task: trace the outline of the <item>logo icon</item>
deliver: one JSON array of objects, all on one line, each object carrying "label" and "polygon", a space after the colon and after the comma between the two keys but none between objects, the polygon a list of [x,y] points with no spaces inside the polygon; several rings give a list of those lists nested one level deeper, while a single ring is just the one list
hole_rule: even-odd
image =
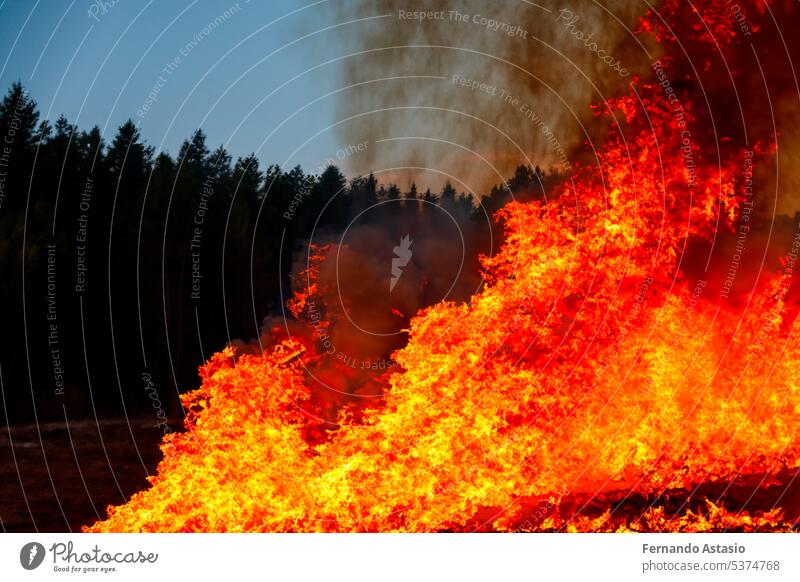
[{"label": "logo icon", "polygon": [[390,293],[392,292],[399,281],[403,273],[403,268],[407,266],[412,257],[411,245],[413,244],[413,240],[411,240],[409,235],[405,235],[401,240],[399,246],[394,247],[393,251],[395,256],[392,261],[392,268],[391,272],[392,276],[390,282]]},{"label": "logo icon", "polygon": [[44,559],[46,554],[44,546],[42,544],[35,542],[30,542],[23,546],[20,552],[20,562],[23,568],[27,570],[33,570],[40,566]]}]

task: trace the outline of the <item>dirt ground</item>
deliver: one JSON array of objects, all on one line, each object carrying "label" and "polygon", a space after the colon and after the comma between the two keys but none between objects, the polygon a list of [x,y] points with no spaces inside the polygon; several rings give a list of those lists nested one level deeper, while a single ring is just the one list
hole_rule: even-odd
[{"label": "dirt ground", "polygon": [[104,517],[106,506],[122,504],[134,493],[148,486],[146,477],[154,473],[161,456],[158,446],[163,434],[151,419],[115,420],[70,422],[69,427],[63,422],[0,428],[0,525],[5,532],[78,532],[81,527]]}]

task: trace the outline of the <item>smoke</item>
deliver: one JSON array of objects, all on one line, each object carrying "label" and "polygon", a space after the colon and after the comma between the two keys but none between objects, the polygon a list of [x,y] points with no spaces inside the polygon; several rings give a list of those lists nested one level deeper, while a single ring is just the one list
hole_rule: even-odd
[{"label": "smoke", "polygon": [[[787,89],[769,87],[786,76],[776,54],[754,55],[750,39],[730,34],[740,20],[726,0],[710,3],[702,25],[681,0],[666,0],[668,31],[659,30],[659,16],[647,23],[667,44],[687,33],[686,43],[674,43],[663,63],[664,81],[617,101],[627,120],[604,147],[605,175],[585,167],[571,186],[585,213],[577,226],[566,197],[544,209],[558,214],[549,222],[538,204],[507,208],[509,242],[488,270],[494,282],[468,307],[443,303],[418,315],[408,347],[395,355],[408,371],[393,375],[386,408],[359,424],[338,413],[344,400],[382,397],[381,379],[365,377],[363,359],[383,356],[403,341],[409,313],[437,301],[466,299],[472,292],[470,236],[461,251],[446,216],[424,219],[414,210],[421,202],[382,202],[340,235],[317,236],[295,260],[293,312],[300,342],[312,339],[317,348],[288,370],[282,353],[245,360],[238,370],[222,369],[223,353],[207,366],[219,381],[207,382],[197,398],[210,403],[201,422],[169,443],[166,460],[152,488],[93,529],[220,529],[385,531],[508,530],[518,525],[517,503],[575,495],[567,522],[550,521],[546,528],[585,531],[720,529],[754,527],[750,514],[729,515],[720,493],[706,515],[682,514],[704,482],[731,484],[742,477],[782,486],[797,464],[798,443],[785,429],[796,415],[798,346],[791,328],[800,306],[786,308],[783,291],[800,252],[797,220],[776,217],[767,190],[774,135],[781,133],[773,105],[788,97]],[[345,425],[328,447],[309,451],[324,435],[298,437],[294,413],[308,383],[311,396],[301,410],[331,427],[342,417]],[[470,128],[407,115],[408,127],[386,118],[363,129],[445,132],[470,137]],[[217,450],[242,451],[245,461],[221,473],[218,456],[199,456],[196,442],[212,442]],[[775,503],[757,526],[792,529],[796,516]],[[522,30],[496,16],[483,35]],[[611,518],[632,495],[642,515]],[[411,253],[395,287],[397,247]],[[462,155],[458,169],[477,178],[481,169]],[[777,46],[765,24],[758,51]],[[762,264],[783,274],[765,273],[766,285],[756,284]],[[587,521],[581,513],[599,497],[601,505]],[[739,314],[725,306],[728,298],[744,303]],[[566,21],[577,27],[594,23],[571,15]],[[736,9],[749,14],[757,4],[743,1]],[[493,159],[507,159],[509,149],[498,148]],[[446,163],[447,155],[430,156],[430,163]],[[686,183],[688,161],[697,179]],[[537,523],[552,507],[532,513]],[[239,431],[231,431],[231,419],[241,419]],[[423,155],[411,144],[405,155]],[[286,485],[287,473],[301,486]],[[260,396],[243,403],[251,390]]]},{"label": "smoke", "polygon": [[[755,172],[752,185],[754,207],[762,218],[771,219],[779,215],[793,216],[800,208],[800,175],[796,161],[800,137],[800,89],[792,56],[800,53],[800,40],[794,32],[800,25],[800,12],[791,2],[750,0],[723,3],[701,9],[703,20],[675,0],[667,0],[657,9],[662,13],[668,11],[677,17],[660,34],[676,48],[665,62],[667,77],[676,90],[686,96],[681,98],[684,102],[700,94],[691,113],[697,120],[693,125],[691,137],[694,147],[712,163],[733,159],[741,166],[745,165],[748,150],[755,153]],[[701,25],[711,31],[701,42],[686,42]]]},{"label": "smoke", "polygon": [[[317,319],[325,320],[328,344],[322,346],[323,351],[349,366],[366,369],[375,363],[390,362],[391,353],[406,344],[408,321],[422,309],[444,301],[465,302],[481,288],[482,280],[478,255],[491,247],[487,240],[488,226],[472,218],[463,207],[444,205],[422,211],[425,201],[406,200],[377,206],[359,217],[342,233],[329,233],[317,237],[297,255],[293,269],[293,290],[310,296],[313,306],[306,307],[301,318],[307,322]],[[310,256],[320,247],[326,248],[318,267],[310,271]],[[398,248],[403,252],[403,267],[398,271]],[[403,240],[414,242],[404,246]]]},{"label": "smoke", "polygon": [[[626,93],[631,85],[655,81],[652,64],[664,55],[650,31],[640,30],[640,19],[650,5],[660,16],[670,13],[671,27],[659,31],[661,41],[676,48],[665,65],[672,87],[703,96],[694,112],[709,131],[706,135],[693,135],[694,146],[724,157],[726,148],[778,144],[777,160],[765,164],[754,185],[760,213],[792,215],[800,209],[800,164],[795,163],[800,139],[800,92],[791,56],[800,52],[800,40],[792,32],[800,23],[800,17],[790,2],[764,2],[749,0],[701,8],[703,23],[695,11],[665,3],[601,2],[484,2],[473,0],[427,2],[419,0],[354,1],[335,3],[339,21],[361,21],[342,29],[343,54],[353,54],[342,63],[343,90],[338,102],[338,139],[343,143],[374,142],[367,154],[348,160],[353,175],[385,170],[387,179],[439,187],[423,168],[432,168],[462,181],[477,192],[504,181],[521,162],[570,169],[577,163],[597,163],[593,156],[594,144],[603,140],[606,127],[598,123],[589,106]],[[695,28],[712,27],[707,43],[686,43]]]},{"label": "smoke", "polygon": [[350,86],[339,101],[339,118],[349,120],[339,126],[341,143],[377,142],[367,155],[352,161],[354,175],[393,168],[396,176],[424,182],[422,168],[434,168],[459,179],[478,190],[503,181],[517,165],[529,163],[569,170],[575,161],[574,148],[597,137],[589,104],[620,95],[637,75],[646,74],[653,49],[644,49],[649,39],[637,39],[632,33],[647,4],[613,0],[605,3],[578,3],[484,2],[476,0],[447,0],[434,3],[415,0],[338,3],[340,20],[370,19],[347,31],[347,52],[355,55],[345,61],[343,86]]},{"label": "smoke", "polygon": [[[286,297],[293,296],[284,315],[270,315],[264,319],[259,337],[248,342],[237,340],[230,342],[238,354],[270,353],[283,342],[290,342],[298,351],[287,354],[287,362],[302,354],[305,378],[310,394],[308,401],[295,404],[309,419],[303,436],[311,443],[324,442],[337,427],[341,411],[347,408],[357,420],[368,408],[380,406],[387,384],[388,376],[400,368],[392,355],[407,344],[411,318],[427,307],[446,302],[465,303],[484,286],[480,255],[490,255],[495,244],[487,216],[482,220],[476,217],[472,207],[459,200],[434,202],[411,198],[380,202],[356,216],[343,232],[323,231],[298,246],[292,266],[291,287],[283,292]],[[398,263],[398,248],[403,259]]]},{"label": "smoke", "polygon": [[782,99],[778,104],[776,110],[776,123],[778,131],[778,149],[769,169],[763,172],[758,176],[763,184],[762,213],[772,213],[788,215],[793,215],[800,210],[800,102],[797,95],[791,95]]},{"label": "smoke", "polygon": [[[703,20],[676,0],[666,0],[657,9],[662,13],[669,12],[670,27],[657,31],[673,49],[663,63],[667,80],[683,104],[693,103],[688,112],[692,117],[690,142],[696,157],[713,166],[731,163],[743,174],[735,192],[745,200],[740,215],[731,228],[719,227],[709,241],[691,240],[681,265],[690,279],[708,281],[707,295],[746,306],[753,290],[768,272],[782,273],[800,226],[800,167],[797,162],[800,145],[800,93],[792,56],[800,52],[800,39],[792,32],[800,26],[800,11],[789,2],[762,2],[755,0],[721,3],[701,9]],[[695,38],[699,25],[710,31],[696,42],[687,42],[687,38]],[[719,203],[722,208],[731,193],[719,192]]]},{"label": "smoke", "polygon": [[[721,297],[737,305],[747,301],[763,270],[778,272],[796,234],[798,219],[791,218],[800,207],[800,164],[795,164],[800,141],[797,85],[788,55],[798,52],[800,41],[775,29],[800,25],[798,11],[784,4],[774,5],[773,24],[755,2],[720,3],[702,14],[712,33],[697,43],[698,15],[669,0],[655,8],[669,17],[670,29],[639,31],[637,22],[646,6],[624,2],[534,5],[523,1],[487,4],[473,0],[430,3],[381,0],[336,3],[340,20],[365,20],[348,29],[345,52],[356,55],[343,61],[344,90],[339,105],[341,143],[371,143],[375,146],[348,160],[351,174],[379,173],[384,181],[415,182],[438,189],[444,175],[476,193],[505,180],[520,163],[554,164],[569,170],[575,163],[598,164],[592,153],[595,141],[603,141],[608,121],[598,121],[589,105],[629,92],[631,84],[659,83],[677,96],[673,105],[692,119],[687,139],[693,168],[734,162],[749,182],[739,186],[752,194],[752,204],[731,228],[721,228],[708,240],[689,240],[680,264],[686,279],[703,282],[707,297]],[[482,286],[478,254],[490,252],[492,228],[468,219],[463,209],[441,207],[439,212],[417,212],[420,201],[393,202],[357,219],[344,233],[318,235],[299,252],[294,262],[292,290],[311,297],[297,319],[267,318],[260,345],[269,348],[286,337],[311,337],[322,356],[307,371],[331,406],[324,416],[334,423],[341,397],[381,396],[380,373],[393,370],[392,353],[406,344],[409,320],[421,310],[442,301],[466,302]],[[309,277],[309,258],[321,244],[329,247]],[[407,258],[396,255],[405,236],[414,241]],[[671,49],[669,58],[653,42],[656,35]],[[684,156],[682,151],[663,151],[663,156]],[[620,115],[615,132],[627,131]],[[409,260],[397,274],[400,258]]]}]

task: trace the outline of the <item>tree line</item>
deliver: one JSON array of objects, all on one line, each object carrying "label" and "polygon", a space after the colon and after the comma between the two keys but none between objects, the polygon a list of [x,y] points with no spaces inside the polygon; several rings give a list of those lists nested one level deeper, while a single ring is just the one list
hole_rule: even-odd
[{"label": "tree line", "polygon": [[333,164],[317,174],[271,165],[263,167],[254,154],[236,159],[222,146],[211,150],[201,129],[184,141],[174,157],[146,144],[133,120],[122,124],[108,143],[97,126],[84,132],[62,116],[53,123],[41,117],[36,103],[21,84],[14,83],[0,104],[0,300],[4,333],[0,334],[0,377],[4,423],[99,415],[175,414],[179,409],[177,393],[198,386],[197,366],[231,339],[257,337],[262,317],[283,314],[294,256],[315,232],[341,233],[356,217],[375,207],[367,219],[377,224],[395,219],[398,212],[412,218],[443,208],[463,223],[483,220],[512,197],[539,196],[561,178],[559,173],[521,165],[505,185],[495,187],[479,201],[447,184],[438,192],[419,192],[414,184],[402,191],[396,184],[381,184],[373,175],[347,180]]}]

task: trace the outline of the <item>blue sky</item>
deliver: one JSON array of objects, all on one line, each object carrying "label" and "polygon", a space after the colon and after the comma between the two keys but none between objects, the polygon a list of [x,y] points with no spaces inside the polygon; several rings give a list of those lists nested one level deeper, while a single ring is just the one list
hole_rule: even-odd
[{"label": "blue sky", "polygon": [[[37,101],[42,115],[54,120],[62,113],[84,130],[98,124],[109,142],[118,126],[130,117],[139,123],[144,138],[152,145],[175,154],[181,142],[199,126],[206,132],[211,149],[224,142],[234,156],[256,152],[263,163],[300,164],[309,169],[318,166],[340,148],[331,132],[324,129],[335,121],[334,97],[325,98],[299,112],[305,105],[339,87],[337,63],[308,70],[336,56],[343,28],[324,31],[335,23],[325,2],[310,0],[104,0],[0,0],[0,84],[4,93],[12,82],[20,79]],[[312,139],[290,160],[292,153],[321,130],[321,136]]]}]

